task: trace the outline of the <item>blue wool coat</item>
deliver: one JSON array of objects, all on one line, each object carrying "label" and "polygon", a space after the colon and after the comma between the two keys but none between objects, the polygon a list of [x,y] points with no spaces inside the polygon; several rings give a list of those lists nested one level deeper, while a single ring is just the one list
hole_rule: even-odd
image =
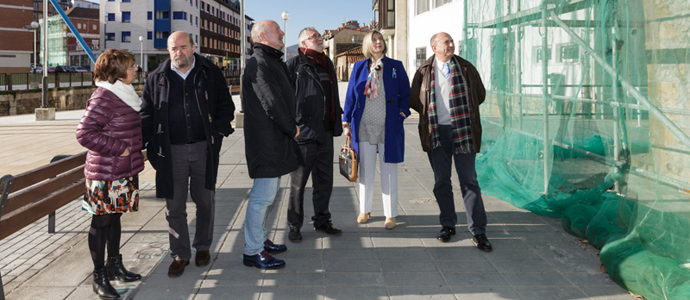
[{"label": "blue wool coat", "polygon": [[[382,73],[386,99],[385,144],[384,162],[389,163],[399,163],[404,161],[404,132],[403,123],[405,118],[410,115],[409,103],[410,85],[408,76],[401,61],[395,60],[384,56],[382,59],[384,68]],[[367,100],[364,94],[365,87],[369,73],[369,58],[355,63],[349,81],[344,107],[343,122],[350,122],[353,136],[353,148],[359,155],[359,126]],[[405,117],[399,114],[404,113]]]}]

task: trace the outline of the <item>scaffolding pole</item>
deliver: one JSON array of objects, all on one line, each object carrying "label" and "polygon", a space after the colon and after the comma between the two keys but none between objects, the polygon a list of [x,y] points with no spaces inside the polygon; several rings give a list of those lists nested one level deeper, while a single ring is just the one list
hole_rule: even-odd
[{"label": "scaffolding pole", "polygon": [[547,195],[549,191],[550,172],[549,171],[549,162],[551,154],[550,148],[549,129],[549,110],[548,77],[548,27],[546,26],[547,18],[546,12],[547,10],[547,5],[545,0],[542,4],[542,27],[544,31],[542,35],[542,68],[543,108],[543,122],[544,148],[543,152],[544,168],[544,194]]}]

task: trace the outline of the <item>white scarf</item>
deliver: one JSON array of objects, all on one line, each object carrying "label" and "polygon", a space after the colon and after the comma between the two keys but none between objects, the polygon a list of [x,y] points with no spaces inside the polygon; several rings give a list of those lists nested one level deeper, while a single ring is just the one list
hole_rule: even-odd
[{"label": "white scarf", "polygon": [[108,90],[115,94],[121,100],[138,112],[141,110],[142,101],[131,84],[125,84],[118,80],[114,83],[116,84],[111,84],[107,81],[97,81],[96,84],[98,86]]}]

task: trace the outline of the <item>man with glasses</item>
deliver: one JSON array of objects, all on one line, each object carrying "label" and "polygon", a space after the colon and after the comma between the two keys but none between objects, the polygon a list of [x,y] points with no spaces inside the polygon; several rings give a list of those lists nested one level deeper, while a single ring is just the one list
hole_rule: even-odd
[{"label": "man with glasses", "polygon": [[333,186],[333,136],[340,136],[343,131],[341,124],[342,109],[340,103],[336,76],[333,63],[323,52],[324,48],[322,37],[314,27],[307,27],[300,31],[298,39],[299,43],[298,55],[289,59],[287,63],[295,93],[295,98],[297,105],[296,122],[300,129],[299,135],[296,139],[299,146],[305,164],[291,173],[290,195],[288,209],[289,241],[294,242],[299,242],[303,239],[300,231],[304,220],[304,211],[303,207],[305,187],[311,172],[313,185],[312,201],[315,215],[311,217],[314,231],[319,231],[330,235],[339,236],[343,232],[332,225],[329,204]]},{"label": "man with glasses", "polygon": [[166,218],[169,224],[170,255],[174,258],[167,275],[174,278],[182,275],[191,257],[191,251],[186,209],[188,189],[196,206],[196,230],[192,245],[196,250],[195,262],[198,267],[209,265],[211,257],[209,250],[212,242],[215,210],[215,187],[222,139],[234,131],[231,125],[235,108],[225,79],[219,68],[194,52],[195,46],[190,33],[179,31],[170,35],[167,42],[170,57],[148,76],[143,91],[143,101],[141,110],[143,141],[147,148],[148,160],[156,171],[156,197],[166,199]]}]

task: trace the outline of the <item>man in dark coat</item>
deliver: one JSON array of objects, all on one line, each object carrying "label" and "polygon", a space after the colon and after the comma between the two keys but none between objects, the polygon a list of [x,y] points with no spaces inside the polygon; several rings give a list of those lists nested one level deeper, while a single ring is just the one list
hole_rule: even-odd
[{"label": "man in dark coat", "polygon": [[210,261],[210,248],[213,235],[215,204],[214,198],[219,156],[222,139],[234,131],[231,125],[235,108],[226,82],[219,68],[194,52],[195,46],[190,33],[180,31],[172,33],[168,39],[169,58],[147,77],[143,93],[143,102],[141,111],[143,140],[147,145],[147,155],[151,164],[156,170],[156,197],[166,199],[166,218],[169,224],[170,252],[174,259],[168,270],[168,276],[175,277],[182,275],[191,257],[191,251],[186,209],[188,189],[196,206],[196,231],[192,245],[196,250],[195,262],[197,266],[206,266]]},{"label": "man in dark coat", "polygon": [[440,221],[442,228],[436,238],[442,242],[448,242],[456,232],[457,215],[455,209],[451,178],[453,159],[460,184],[466,210],[468,228],[473,236],[472,240],[479,250],[489,252],[493,248],[486,235],[487,218],[475,169],[475,155],[480,151],[482,130],[480,117],[479,106],[485,99],[485,89],[478,72],[471,63],[454,54],[454,42],[449,34],[442,32],[434,35],[431,39],[431,45],[434,55],[421,65],[414,76],[409,101],[410,107],[420,114],[418,130],[423,150],[427,153],[435,178],[434,194],[440,209]]},{"label": "man in dark coat", "polygon": [[285,45],[282,41],[284,33],[274,21],[264,20],[254,24],[251,31],[254,53],[248,61],[243,76],[242,93],[243,97],[245,151],[249,175],[254,181],[249,197],[244,226],[245,245],[243,263],[248,266],[253,266],[263,269],[274,269],[284,267],[285,262],[268,254],[286,251],[287,246],[273,244],[267,237],[267,232],[265,228],[268,207],[273,203],[279,189],[281,176],[296,170],[298,166],[298,147],[294,139],[300,134],[295,122],[295,101],[287,67],[281,58],[283,54],[280,50]]},{"label": "man in dark coat", "polygon": [[312,174],[313,190],[312,199],[315,215],[311,217],[314,230],[337,236],[343,232],[332,225],[329,204],[333,186],[333,136],[340,136],[343,131],[341,124],[342,109],[340,104],[337,81],[332,61],[323,53],[324,47],[322,37],[314,27],[308,27],[299,32],[299,44],[298,55],[289,59],[287,64],[295,90],[295,99],[297,103],[296,122],[300,129],[300,133],[296,140],[299,145],[304,164],[291,173],[290,190],[288,209],[289,240],[293,242],[299,242],[303,239],[300,232],[304,219],[304,211],[303,207],[305,187],[311,173]]}]

